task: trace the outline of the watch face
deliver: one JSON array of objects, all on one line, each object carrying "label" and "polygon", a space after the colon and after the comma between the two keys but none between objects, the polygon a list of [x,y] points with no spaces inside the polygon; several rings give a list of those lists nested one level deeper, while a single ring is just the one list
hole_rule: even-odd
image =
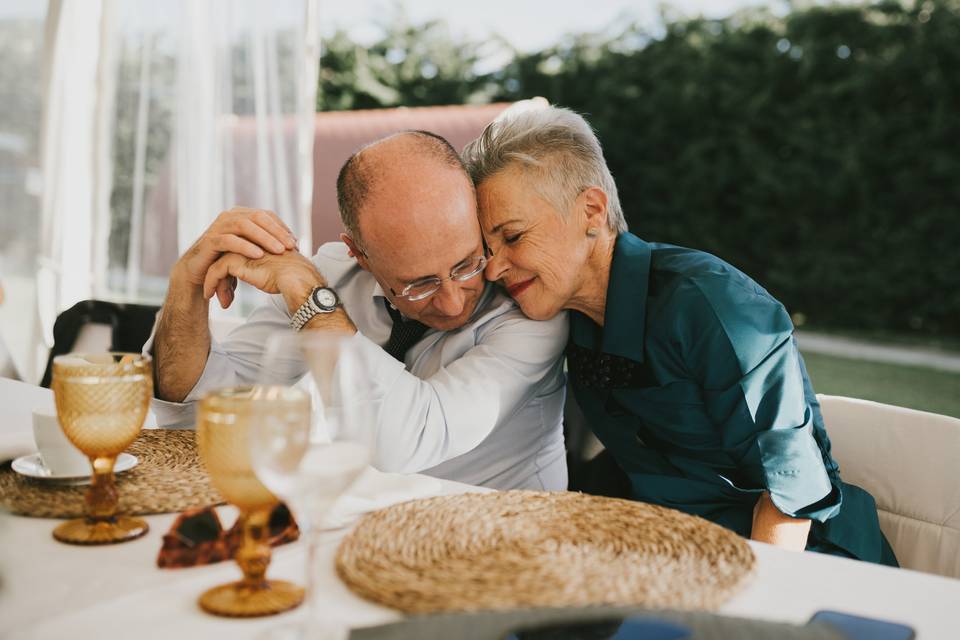
[{"label": "watch face", "polygon": [[332,309],[336,306],[338,301],[335,292],[328,288],[319,288],[314,293],[314,300],[321,308],[328,309]]}]

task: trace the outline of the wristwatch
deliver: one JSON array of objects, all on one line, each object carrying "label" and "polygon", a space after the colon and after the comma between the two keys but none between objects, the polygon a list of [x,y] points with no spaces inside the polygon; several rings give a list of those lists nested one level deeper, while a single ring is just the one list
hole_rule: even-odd
[{"label": "wristwatch", "polygon": [[297,310],[292,317],[290,325],[295,331],[299,331],[315,316],[322,313],[333,313],[340,304],[339,297],[332,288],[321,286],[313,289],[304,302]]}]

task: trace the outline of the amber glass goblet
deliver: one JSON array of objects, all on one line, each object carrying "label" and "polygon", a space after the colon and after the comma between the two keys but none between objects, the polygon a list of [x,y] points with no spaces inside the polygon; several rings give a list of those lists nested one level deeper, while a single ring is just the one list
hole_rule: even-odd
[{"label": "amber glass goblet", "polygon": [[109,544],[138,538],[148,531],[148,524],[142,519],[117,514],[118,495],[114,482],[113,470],[116,459],[137,437],[144,422],[152,393],[151,357],[139,354],[107,353],[103,354],[72,354],[54,358],[52,384],[59,421],[67,438],[90,459],[93,469],[92,482],[85,498],[86,517],[65,522],[54,529],[53,536],[61,542],[85,545]]},{"label": "amber glass goblet", "polygon": [[[212,482],[226,500],[239,509],[244,540],[235,558],[243,573],[243,578],[239,581],[215,587],[203,593],[198,602],[205,611],[217,615],[236,617],[250,617],[276,614],[298,606],[304,599],[304,589],[289,582],[266,579],[265,574],[271,558],[271,550],[267,540],[270,510],[279,501],[258,479],[251,465],[248,433],[250,423],[280,408],[277,399],[286,398],[282,405],[284,412],[300,411],[308,421],[310,412],[309,395],[292,389],[256,387],[234,387],[211,392],[200,401],[197,419],[197,433],[200,456],[210,475]],[[299,403],[289,401],[290,394],[298,394]]]}]

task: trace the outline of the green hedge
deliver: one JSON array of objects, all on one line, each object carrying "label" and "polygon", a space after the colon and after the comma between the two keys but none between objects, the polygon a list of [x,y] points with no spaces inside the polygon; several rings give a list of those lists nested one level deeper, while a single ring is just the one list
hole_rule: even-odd
[{"label": "green hedge", "polygon": [[[433,103],[479,100],[514,100],[538,95],[586,114],[601,138],[633,231],[645,238],[699,248],[715,253],[752,275],[793,312],[815,326],[904,332],[947,337],[960,335],[960,4],[957,0],[924,1],[908,7],[898,3],[802,9],[780,18],[764,12],[740,13],[727,19],[672,22],[655,37],[631,27],[615,38],[573,37],[548,51],[516,57],[506,68],[485,76],[466,74],[479,49],[460,42],[458,64],[449,63],[451,48],[407,29],[385,41],[384,52],[401,41],[413,43],[402,65],[387,65],[374,84],[366,72],[355,90],[349,86],[349,59],[328,48],[329,64],[320,84],[331,106],[429,104],[435,98],[423,88],[436,84],[441,94]],[[431,80],[412,81],[419,66],[430,65]],[[385,100],[371,89],[384,84],[397,90]],[[448,75],[430,57],[445,56]],[[412,69],[401,82],[396,69]],[[435,24],[422,34],[435,37]]]},{"label": "green hedge", "polygon": [[891,2],[864,8],[812,8],[776,20],[768,15],[676,23],[640,48],[623,51],[622,43],[635,33],[596,46],[587,39],[518,60],[502,75],[510,89],[497,97],[511,99],[537,94],[586,114],[599,133],[622,196],[631,229],[643,237],[701,248],[721,256],[755,277],[795,313],[820,326],[960,335],[960,12],[956,3],[924,2],[910,9]]}]

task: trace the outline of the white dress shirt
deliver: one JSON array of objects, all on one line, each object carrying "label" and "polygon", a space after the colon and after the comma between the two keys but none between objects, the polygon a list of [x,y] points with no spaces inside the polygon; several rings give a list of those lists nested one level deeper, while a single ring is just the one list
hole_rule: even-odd
[{"label": "white dress shirt", "polygon": [[[371,446],[374,466],[384,471],[427,474],[442,478],[500,489],[521,488],[551,490],[566,490],[567,478],[562,423],[565,384],[561,358],[568,332],[566,313],[546,322],[527,319],[511,299],[489,283],[468,323],[452,331],[429,330],[408,350],[402,363],[384,351],[393,323],[383,303],[384,293],[372,274],[360,268],[343,243],[324,244],[312,260],[339,296],[358,332],[353,338],[363,357],[372,362],[372,379],[367,381],[377,404],[377,420],[358,435]],[[289,329],[290,314],[280,295],[253,311],[246,322],[232,331],[222,343],[213,341],[204,371],[182,404],[153,400],[160,425],[191,420],[194,402],[212,388],[257,383],[265,344],[270,333]],[[144,348],[152,349],[152,338]]]}]

